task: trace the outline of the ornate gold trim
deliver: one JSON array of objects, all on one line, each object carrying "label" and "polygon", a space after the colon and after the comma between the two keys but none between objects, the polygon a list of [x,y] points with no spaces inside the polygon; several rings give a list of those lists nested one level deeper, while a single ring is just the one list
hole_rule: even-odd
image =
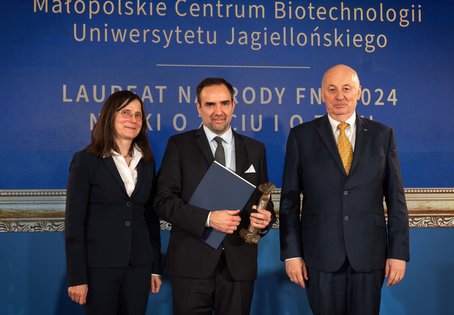
[{"label": "ornate gold trim", "polygon": [[[0,232],[62,232],[64,229],[64,215],[66,192],[63,188],[58,190],[0,190]],[[417,228],[454,228],[454,188],[406,188],[405,192],[409,214],[409,221],[410,227]],[[279,209],[280,189],[276,189],[271,196],[276,209],[276,213],[279,213]],[[165,230],[169,230],[171,226],[168,222],[161,221],[161,229]],[[277,222],[272,228],[279,228],[279,223]]]},{"label": "ornate gold trim", "polygon": [[64,212],[65,206],[66,190],[63,189],[59,190],[0,190],[0,232],[62,232],[64,229]]},{"label": "ornate gold trim", "polygon": [[[409,215],[409,225],[413,228],[454,228],[454,188],[405,188],[405,194]],[[272,199],[275,206],[276,213],[279,213],[280,189],[277,189],[273,192]],[[273,228],[280,225],[277,222]]]}]

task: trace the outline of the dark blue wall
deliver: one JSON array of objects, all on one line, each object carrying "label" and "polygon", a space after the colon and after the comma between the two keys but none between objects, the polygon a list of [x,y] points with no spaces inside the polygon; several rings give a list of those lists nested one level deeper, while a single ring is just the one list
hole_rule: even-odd
[{"label": "dark blue wall", "polygon": [[[70,301],[66,294],[64,242],[62,233],[0,233],[0,268],[1,272],[0,291],[0,314],[5,315],[28,314],[43,314],[47,315],[60,314],[83,314],[82,309]],[[415,229],[411,230],[411,258],[405,280],[397,286],[392,288],[384,287],[381,309],[381,315],[415,315],[452,314],[452,307],[454,287],[454,252],[451,247],[454,236],[454,229]],[[286,279],[283,263],[279,261],[278,231],[274,230],[260,243],[259,272],[255,290],[252,315],[279,315],[310,314],[304,290],[296,287]],[[166,278],[160,294],[151,296],[147,314],[155,314],[164,315],[171,314],[171,298],[169,280]],[[162,232],[164,249],[168,240],[169,232]]]},{"label": "dark blue wall", "polygon": [[[402,0],[360,1],[221,0],[221,4],[262,4],[267,14],[256,18],[194,17],[187,14],[190,4],[216,4],[217,0],[188,0],[179,2],[187,16],[178,16],[174,9],[175,0],[167,0],[167,14],[163,16],[152,15],[100,14],[90,17],[86,14],[77,14],[73,8],[89,1],[70,1],[69,12],[58,13],[57,1],[37,0],[1,0],[0,5],[0,20],[2,24],[0,35],[0,86],[4,92],[0,101],[2,131],[0,135],[0,189],[65,189],[71,155],[89,143],[91,126],[112,86],[128,87],[144,98],[145,111],[151,115],[149,133],[151,143],[159,165],[169,135],[196,128],[201,124],[194,105],[194,87],[206,76],[221,76],[232,82],[239,92],[232,126],[242,133],[264,142],[267,148],[270,179],[280,188],[286,139],[292,122],[307,121],[325,113],[325,107],[316,96],[324,71],[336,63],[347,63],[357,70],[363,87],[363,97],[357,108],[359,114],[394,127],[401,160],[405,187],[453,187],[454,169],[453,121],[454,117],[454,90],[452,86],[454,39],[454,2],[441,0],[421,1]],[[118,30],[195,30],[199,27],[219,35],[215,45],[172,42],[167,48],[161,43],[153,43],[149,37],[139,42],[91,41],[76,41],[73,29],[84,26],[95,29],[108,26]],[[291,45],[281,40],[273,46],[270,41],[259,50],[252,49],[250,43],[253,34],[278,34],[285,38],[283,29],[306,35],[309,39],[307,45]],[[386,46],[372,51],[353,45],[353,36],[386,36]],[[290,8],[306,8],[305,18],[275,18],[275,2]],[[226,43],[232,28],[249,35],[249,45]],[[369,18],[342,18],[341,7],[369,12]],[[317,10],[335,8],[333,18],[309,16],[309,3]],[[312,34],[333,39],[335,33],[342,34],[341,41],[311,41]],[[176,128],[172,121],[177,115],[187,117],[186,128]],[[398,12],[408,12],[409,25],[399,24]],[[251,127],[251,114],[257,127],[258,116],[262,114],[262,129],[256,130]],[[180,97],[179,89],[188,87],[192,93],[188,99]],[[273,99],[260,98],[262,88],[270,90]],[[388,19],[372,15],[382,11],[388,12]],[[48,3],[48,10],[39,9],[41,3]],[[157,86],[166,87],[161,98]],[[282,91],[282,98],[278,97],[275,89]],[[159,1],[140,1],[156,5]],[[178,64],[190,67],[163,66]],[[110,1],[115,4],[128,1]]]}]

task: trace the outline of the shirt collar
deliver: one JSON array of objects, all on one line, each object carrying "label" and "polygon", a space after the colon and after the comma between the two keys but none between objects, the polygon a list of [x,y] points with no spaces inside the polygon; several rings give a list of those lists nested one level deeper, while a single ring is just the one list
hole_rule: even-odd
[{"label": "shirt collar", "polygon": [[[328,118],[334,134],[337,130],[337,127],[341,122],[334,119],[328,114]],[[351,128],[354,128],[356,121],[356,112],[355,112],[344,122],[348,123]]]},{"label": "shirt collar", "polygon": [[220,136],[227,144],[231,144],[233,138],[233,134],[232,129],[229,125],[229,129],[222,134],[223,135],[218,135],[213,132],[207,127],[204,125],[203,124],[203,128],[208,140],[208,142],[211,142],[216,136]]},{"label": "shirt collar", "polygon": [[[132,153],[132,161],[139,161],[143,156],[142,152],[141,151],[137,145],[134,145]],[[114,156],[121,156],[121,154],[112,149],[111,152],[113,157]]]}]

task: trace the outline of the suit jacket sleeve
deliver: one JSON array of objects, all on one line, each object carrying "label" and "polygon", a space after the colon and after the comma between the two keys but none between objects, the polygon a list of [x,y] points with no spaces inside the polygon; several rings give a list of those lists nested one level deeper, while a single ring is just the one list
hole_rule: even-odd
[{"label": "suit jacket sleeve", "polygon": [[386,201],[388,216],[388,241],[387,258],[394,258],[409,261],[409,232],[408,215],[400,169],[395,140],[393,132],[391,129],[389,140],[389,147],[387,157],[387,168],[384,184],[385,203]]},{"label": "suit jacket sleeve", "polygon": [[302,186],[299,175],[303,172],[300,166],[300,158],[294,129],[292,129],[288,137],[286,151],[281,195],[279,216],[280,220],[280,234],[281,260],[296,257],[303,257],[301,239],[300,214],[300,201],[301,203],[300,193],[302,190]]},{"label": "suit jacket sleeve", "polygon": [[156,175],[155,168],[153,163],[153,187],[147,206],[145,215],[148,227],[153,253],[153,260],[151,273],[156,274],[162,274],[162,256],[161,251],[160,224],[160,220],[154,209],[153,204],[153,198],[155,194],[156,190]]},{"label": "suit jacket sleeve", "polygon": [[[267,163],[265,146],[263,145],[261,146],[260,163],[260,179],[259,183],[265,183],[269,182],[267,170]],[[271,220],[268,226],[260,231],[259,234],[260,232],[261,237],[265,236],[271,229],[273,225],[276,221],[277,220],[276,215],[274,209],[274,205],[270,197],[270,201],[269,201],[267,206],[267,210],[271,212]],[[261,196],[260,192],[256,198],[256,203],[258,203]]]},{"label": "suit jacket sleeve", "polygon": [[65,241],[67,264],[67,268],[68,282],[70,286],[78,285],[87,283],[87,265],[85,243],[85,222],[86,214],[90,192],[90,180],[88,164],[83,153],[79,152],[74,155],[70,167],[68,182],[65,215]]},{"label": "suit jacket sleeve", "polygon": [[182,198],[183,188],[183,181],[181,171],[184,161],[182,161],[184,154],[190,154],[187,152],[179,152],[177,144],[172,136],[169,141],[163,158],[161,167],[158,174],[156,199],[154,205],[156,213],[163,219],[179,229],[194,235],[198,238],[202,237],[209,211],[198,207],[191,206]]}]

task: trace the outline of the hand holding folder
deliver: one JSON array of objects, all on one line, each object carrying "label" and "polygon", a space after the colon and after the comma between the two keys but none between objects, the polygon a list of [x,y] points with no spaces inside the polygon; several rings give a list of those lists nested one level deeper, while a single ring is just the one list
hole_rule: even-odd
[{"label": "hand holding folder", "polygon": [[240,210],[219,209],[215,209],[211,211],[209,226],[218,231],[228,234],[232,234],[236,230],[239,225],[241,221],[241,217],[239,216]]},{"label": "hand holding folder", "polygon": [[[255,189],[255,186],[238,175],[215,161],[214,161],[207,171],[191,197],[189,204],[205,209],[209,211],[224,209],[232,210],[243,209]],[[215,249],[219,248],[226,234],[211,228],[206,228],[202,239],[209,245]]]}]

